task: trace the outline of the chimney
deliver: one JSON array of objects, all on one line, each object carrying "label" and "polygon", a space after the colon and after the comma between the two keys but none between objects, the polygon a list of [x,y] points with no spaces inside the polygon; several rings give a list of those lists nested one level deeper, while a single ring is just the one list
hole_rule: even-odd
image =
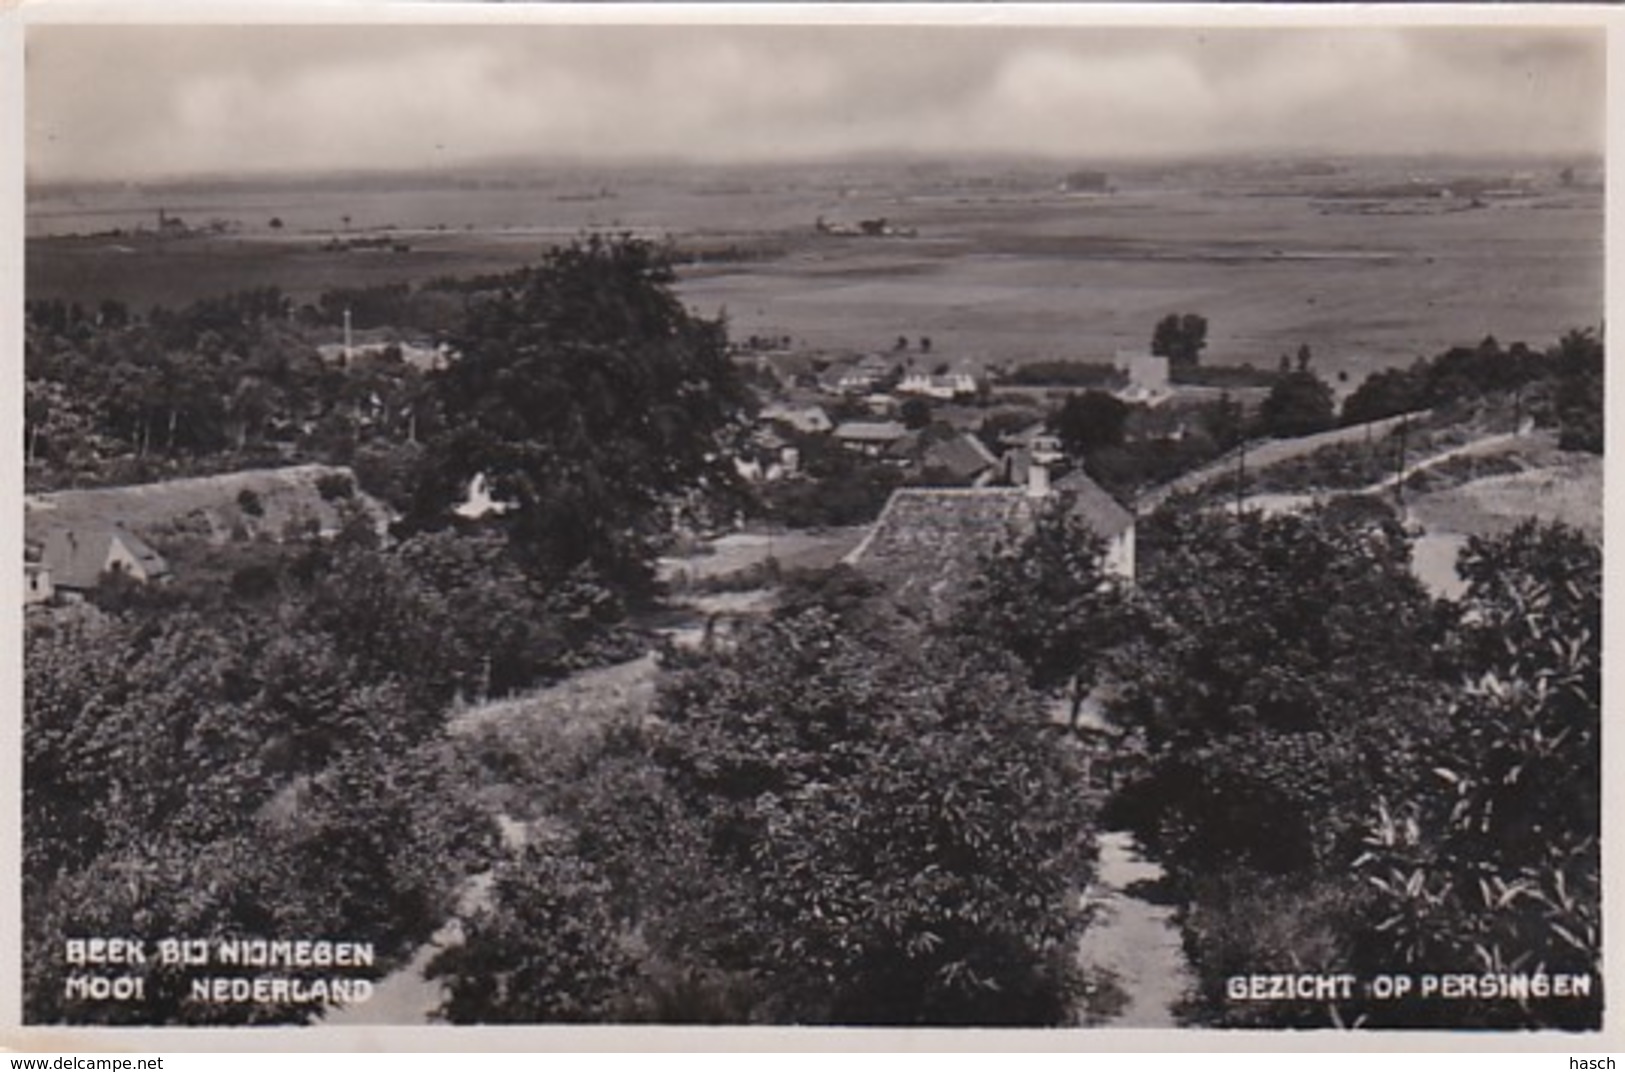
[{"label": "chimney", "polygon": [[1039,499],[1047,498],[1050,494],[1051,490],[1048,465],[1044,463],[1034,460],[1029,463],[1028,471],[1027,494],[1028,498]]}]

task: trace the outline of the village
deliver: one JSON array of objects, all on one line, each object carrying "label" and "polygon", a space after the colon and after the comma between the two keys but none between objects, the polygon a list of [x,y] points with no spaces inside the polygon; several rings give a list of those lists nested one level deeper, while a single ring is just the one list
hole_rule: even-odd
[{"label": "village", "polygon": [[[914,330],[839,349],[776,333],[733,338],[675,298],[661,249],[637,238],[590,236],[511,276],[331,293],[301,308],[275,289],[207,300],[175,312],[31,304],[24,585],[35,777],[30,822],[57,884],[88,860],[119,867],[158,817],[199,830],[197,846],[159,848],[187,867],[251,845],[279,870],[274,880],[244,858],[224,866],[229,886],[271,884],[294,910],[381,950],[364,1002],[227,1010],[177,979],[137,979],[144,1008],[104,1004],[80,977],[35,993],[37,1016],[205,1022],[220,1016],[341,1024],[540,1019],[935,1018],[1141,1027],[1254,1022],[1223,1005],[1222,943],[1238,941],[1245,900],[1213,899],[1201,877],[1214,872],[1305,913],[1336,876],[1376,803],[1320,755],[1329,711],[1353,732],[1447,748],[1462,630],[1493,618],[1503,570],[1581,577],[1601,531],[1601,337],[1578,328],[1544,349],[1486,338],[1356,382],[1320,368],[1309,345],[1260,363],[1214,360],[1206,315],[1171,309],[1144,327],[1145,347],[1020,363]],[[823,942],[824,877],[729,848],[743,792],[753,841],[792,861],[811,844],[867,891],[839,913],[904,912],[929,933],[969,926],[962,947],[896,953],[922,980],[985,955],[975,919],[999,919],[1051,952],[1021,964],[1044,999],[1001,1006],[982,990],[874,981],[895,1009],[858,983],[809,997],[772,965],[776,941]],[[1020,841],[1037,872],[993,852],[1012,816],[957,804],[977,762],[1034,787]],[[493,999],[487,981],[534,971],[563,922],[593,930],[565,976]],[[387,314],[444,293],[465,307],[458,331],[430,334]],[[115,753],[122,773],[89,812],[65,811],[63,792]],[[830,826],[845,808],[825,787],[848,782],[892,833]],[[163,774],[175,747],[221,773],[177,793]],[[1365,708],[1348,683],[1392,673],[1391,698]],[[895,877],[864,864],[877,840],[910,861]],[[1357,915],[1318,922],[1346,942],[1367,941]],[[91,647],[120,652],[87,678],[73,669]],[[926,813],[885,786],[921,777]],[[383,888],[375,908],[347,899],[332,884]],[[634,918],[660,935],[661,953],[624,937]],[[763,943],[730,952],[725,933],[762,927]],[[988,867],[1029,898],[982,893]],[[1329,833],[1320,796],[1352,794]],[[921,896],[913,884],[942,868],[950,887]],[[1187,915],[1147,890],[1177,889]],[[778,917],[766,891],[799,904]],[[1418,702],[1443,722],[1413,725]]]}]

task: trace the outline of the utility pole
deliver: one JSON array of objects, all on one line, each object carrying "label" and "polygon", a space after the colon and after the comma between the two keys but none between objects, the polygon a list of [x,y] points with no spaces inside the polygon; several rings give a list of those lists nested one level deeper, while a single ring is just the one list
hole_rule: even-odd
[{"label": "utility pole", "polygon": [[1236,495],[1236,513],[1238,520],[1243,511],[1245,499],[1245,483],[1246,475],[1245,466],[1246,442],[1244,438],[1240,443],[1237,458]]},{"label": "utility pole", "polygon": [[353,360],[352,337],[352,321],[350,308],[346,307],[343,312],[344,346],[343,350],[345,365],[349,366]]},{"label": "utility pole", "polygon": [[1399,446],[1396,467],[1396,480],[1395,485],[1396,501],[1402,521],[1404,517],[1404,490],[1405,468],[1408,428],[1408,415],[1402,417],[1401,423],[1399,427]]}]

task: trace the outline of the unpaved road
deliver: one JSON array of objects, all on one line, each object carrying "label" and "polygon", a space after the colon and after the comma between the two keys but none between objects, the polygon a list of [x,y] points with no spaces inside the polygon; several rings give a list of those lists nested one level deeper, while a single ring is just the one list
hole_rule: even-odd
[{"label": "unpaved road", "polygon": [[1097,914],[1079,946],[1079,958],[1085,968],[1109,972],[1126,999],[1122,1007],[1097,1026],[1136,1028],[1165,1028],[1181,1026],[1174,1012],[1192,983],[1171,905],[1156,903],[1157,890],[1164,873],[1159,865],[1144,858],[1131,834],[1116,830],[1101,835],[1097,882],[1088,897]]}]

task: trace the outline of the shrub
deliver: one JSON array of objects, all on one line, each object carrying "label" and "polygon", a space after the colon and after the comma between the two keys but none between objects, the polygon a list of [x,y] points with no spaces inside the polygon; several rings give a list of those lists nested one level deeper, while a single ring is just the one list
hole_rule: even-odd
[{"label": "shrub", "polygon": [[348,473],[335,471],[321,474],[316,481],[316,488],[324,501],[332,502],[351,498],[354,492],[354,481]]}]

